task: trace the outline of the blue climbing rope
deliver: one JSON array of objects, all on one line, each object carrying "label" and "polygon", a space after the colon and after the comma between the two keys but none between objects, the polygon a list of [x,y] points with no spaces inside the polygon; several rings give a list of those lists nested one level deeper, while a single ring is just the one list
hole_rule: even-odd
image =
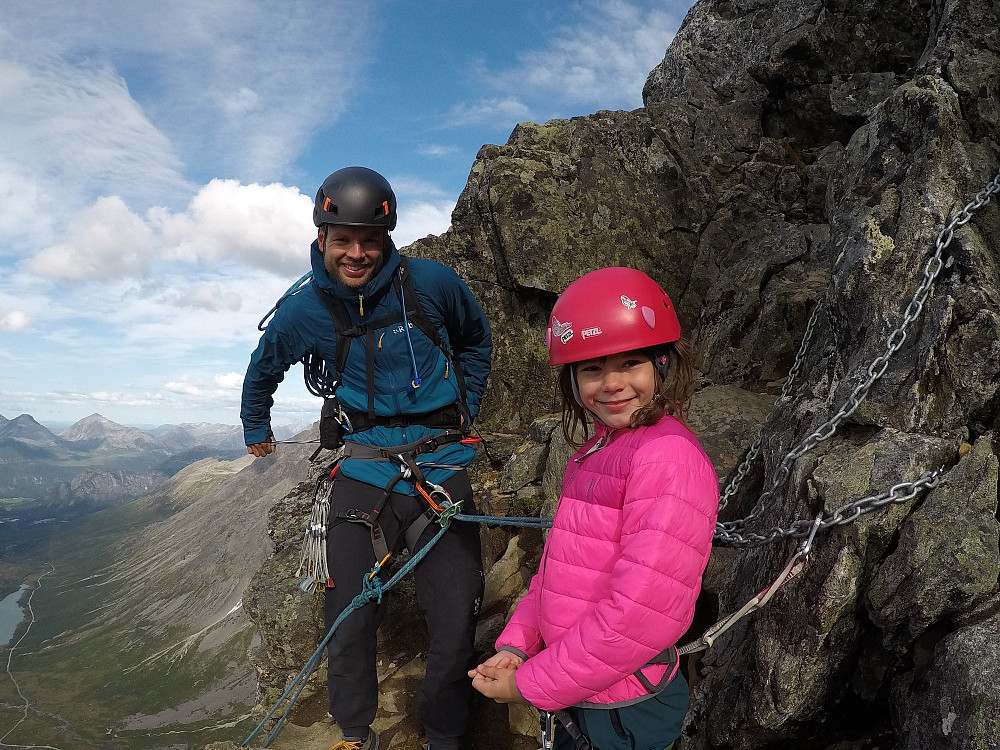
[{"label": "blue climbing rope", "polygon": [[552,518],[491,516],[456,514],[441,519],[441,528],[430,541],[419,550],[383,585],[378,574],[384,561],[377,564],[364,578],[362,590],[339,615],[309,659],[276,702],[240,746],[246,748],[286,699],[291,695],[289,702],[261,748],[268,748],[280,731],[291,710],[322,657],[323,652],[337,628],[352,612],[364,606],[371,601],[381,602],[383,593],[394,586],[416,567],[448,529],[452,520],[483,523],[494,525],[548,528],[552,526]]},{"label": "blue climbing rope", "polygon": [[485,523],[490,525],[503,526],[513,526],[533,528],[550,528],[552,525],[552,519],[543,517],[517,517],[470,515],[466,514],[455,514],[453,519],[461,521]]}]

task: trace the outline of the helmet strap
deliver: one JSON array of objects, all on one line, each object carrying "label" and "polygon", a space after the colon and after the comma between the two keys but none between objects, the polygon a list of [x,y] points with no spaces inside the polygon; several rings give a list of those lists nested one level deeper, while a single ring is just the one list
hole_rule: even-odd
[{"label": "helmet strap", "polygon": [[669,345],[649,347],[643,350],[649,358],[662,382],[666,382],[670,366],[670,349]]},{"label": "helmet strap", "polygon": [[661,381],[666,382],[670,366],[669,357],[666,352],[661,352],[653,359],[653,365],[660,377]]}]

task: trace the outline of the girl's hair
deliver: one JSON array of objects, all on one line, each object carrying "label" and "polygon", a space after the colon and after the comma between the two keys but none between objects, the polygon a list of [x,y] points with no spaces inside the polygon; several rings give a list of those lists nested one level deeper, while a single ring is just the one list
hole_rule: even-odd
[{"label": "girl's hair", "polygon": [[[653,356],[666,353],[668,364],[667,378],[663,380],[654,366],[655,390],[651,403],[636,410],[632,416],[630,428],[654,425],[665,414],[669,414],[686,424],[685,417],[692,393],[694,380],[691,347],[683,337],[678,341],[653,348],[637,351],[655,361]],[[561,423],[564,436],[570,445],[580,447],[590,436],[591,413],[579,403],[574,393],[572,369],[579,363],[567,363],[560,368],[557,383],[557,396],[561,405],[562,414]],[[582,438],[577,437],[582,432]]]}]

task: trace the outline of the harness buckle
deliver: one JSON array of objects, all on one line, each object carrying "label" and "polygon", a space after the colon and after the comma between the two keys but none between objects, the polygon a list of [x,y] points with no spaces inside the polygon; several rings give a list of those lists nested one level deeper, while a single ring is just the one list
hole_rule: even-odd
[{"label": "harness buckle", "polygon": [[360,510],[356,508],[352,508],[348,510],[338,512],[336,517],[351,522],[360,523],[368,525],[372,525],[372,514]]}]

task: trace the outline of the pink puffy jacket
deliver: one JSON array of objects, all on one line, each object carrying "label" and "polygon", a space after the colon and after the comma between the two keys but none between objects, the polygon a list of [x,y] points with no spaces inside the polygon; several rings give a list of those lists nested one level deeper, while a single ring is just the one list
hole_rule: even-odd
[{"label": "pink puffy jacket", "polygon": [[[674,417],[664,416],[654,426],[611,430],[598,422],[595,436],[578,450],[567,466],[562,493],[537,573],[495,645],[520,651],[529,658],[516,672],[516,683],[524,698],[540,710],[555,710],[582,702],[606,705],[633,701],[649,693],[633,673],[680,639],[691,623],[703,573],[709,557],[719,502],[718,479],[711,463],[693,434]],[[644,667],[642,674],[654,685],[664,676],[665,664]]]}]

